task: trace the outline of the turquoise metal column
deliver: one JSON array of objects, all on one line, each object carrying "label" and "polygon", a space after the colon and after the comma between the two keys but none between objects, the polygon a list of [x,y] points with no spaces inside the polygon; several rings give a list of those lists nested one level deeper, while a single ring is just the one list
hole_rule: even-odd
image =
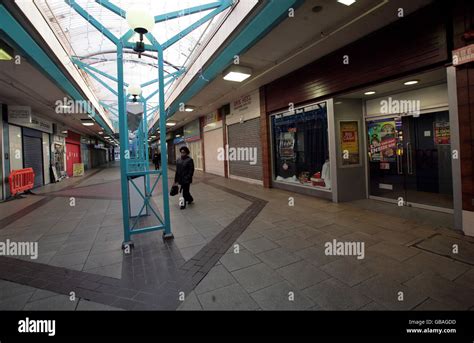
[{"label": "turquoise metal column", "polygon": [[162,173],[163,203],[163,207],[165,223],[165,230],[162,236],[166,239],[174,237],[171,231],[169,200],[169,196],[167,158],[166,133],[166,120],[167,118],[165,106],[164,65],[164,56],[162,47],[158,44],[157,46],[158,52],[158,60],[159,70],[158,80],[159,84],[158,87],[160,91],[159,94],[159,110],[160,132],[160,142]]},{"label": "turquoise metal column", "polygon": [[118,88],[118,99],[119,121],[120,149],[120,159],[121,181],[122,205],[123,224],[124,234],[124,241],[121,248],[133,247],[133,243],[131,241],[129,227],[129,200],[128,177],[128,159],[125,158],[130,156],[125,152],[129,149],[129,144],[127,116],[127,112],[125,106],[124,82],[123,63],[123,44],[121,40],[117,44],[117,66]]}]

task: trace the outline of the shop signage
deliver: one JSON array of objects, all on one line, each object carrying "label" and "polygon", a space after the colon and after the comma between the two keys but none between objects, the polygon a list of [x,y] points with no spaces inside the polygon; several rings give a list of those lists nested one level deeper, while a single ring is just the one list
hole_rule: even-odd
[{"label": "shop signage", "polygon": [[450,145],[450,126],[449,122],[435,122],[434,125],[434,143],[437,145]]},{"label": "shop signage", "polygon": [[200,125],[199,120],[195,120],[189,124],[184,127],[184,137],[186,142],[190,142],[195,141],[201,139],[200,134]]},{"label": "shop signage", "polygon": [[11,110],[9,113],[9,123],[14,124],[21,126],[30,128],[49,133],[53,133],[53,126],[52,122],[41,118],[33,114],[30,115],[30,120],[27,119],[27,113],[23,111],[12,112],[14,113],[12,114]]},{"label": "shop signage", "polygon": [[204,126],[218,122],[219,120],[217,111],[214,112],[205,116],[204,119]]},{"label": "shop signage", "polygon": [[342,157],[341,162],[343,166],[360,165],[359,136],[359,125],[358,121],[340,121],[340,141]]},{"label": "shop signage", "polygon": [[19,125],[21,125],[30,124],[32,120],[32,114],[31,107],[27,106],[9,106],[8,110],[9,116],[9,120],[10,122],[14,121]]},{"label": "shop signage", "polygon": [[246,95],[237,100],[233,102],[233,110],[239,112],[247,110],[252,103],[252,99],[251,95]]},{"label": "shop signage", "polygon": [[379,121],[369,122],[368,127],[368,134],[371,157],[372,161],[394,162],[396,157],[397,139],[396,122],[393,120],[390,121],[383,120]]},{"label": "shop signage", "polygon": [[458,66],[464,64],[469,63],[474,61],[474,44],[470,44],[472,45],[469,45],[453,51],[452,53],[453,55],[453,64],[454,66]]}]

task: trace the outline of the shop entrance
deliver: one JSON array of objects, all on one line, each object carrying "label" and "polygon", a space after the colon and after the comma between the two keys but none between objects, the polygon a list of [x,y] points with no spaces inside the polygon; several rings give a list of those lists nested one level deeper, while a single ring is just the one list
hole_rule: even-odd
[{"label": "shop entrance", "polygon": [[413,206],[438,210],[445,212],[452,212],[453,206],[453,199],[450,138],[449,111],[442,111],[415,116],[409,115],[367,120],[368,145],[369,155],[369,193],[372,198],[396,202],[400,205]]}]

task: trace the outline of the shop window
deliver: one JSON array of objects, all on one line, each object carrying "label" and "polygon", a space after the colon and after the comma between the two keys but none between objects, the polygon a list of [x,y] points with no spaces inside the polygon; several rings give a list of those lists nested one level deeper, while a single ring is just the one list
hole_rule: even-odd
[{"label": "shop window", "polygon": [[329,166],[329,158],[327,112],[326,103],[321,103],[316,105],[307,107],[295,111],[273,116],[272,121],[274,168],[274,176],[276,181],[306,186],[314,188],[329,190],[331,189]]}]

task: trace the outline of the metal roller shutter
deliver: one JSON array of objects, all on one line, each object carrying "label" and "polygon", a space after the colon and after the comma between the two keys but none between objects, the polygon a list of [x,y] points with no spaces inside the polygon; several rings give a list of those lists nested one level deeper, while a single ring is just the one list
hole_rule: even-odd
[{"label": "metal roller shutter", "polygon": [[35,181],[34,186],[38,187],[43,185],[43,167],[42,146],[42,142],[41,138],[36,137],[32,137],[24,135],[23,138],[23,146],[24,168],[33,168],[35,175]]},{"label": "metal roller shutter", "polygon": [[262,180],[262,159],[260,139],[260,118],[256,118],[245,122],[228,126],[228,136],[229,148],[250,148],[252,149],[257,148],[257,160],[255,165],[250,164],[249,161],[229,161],[229,168],[230,174],[239,177],[257,180]]}]

